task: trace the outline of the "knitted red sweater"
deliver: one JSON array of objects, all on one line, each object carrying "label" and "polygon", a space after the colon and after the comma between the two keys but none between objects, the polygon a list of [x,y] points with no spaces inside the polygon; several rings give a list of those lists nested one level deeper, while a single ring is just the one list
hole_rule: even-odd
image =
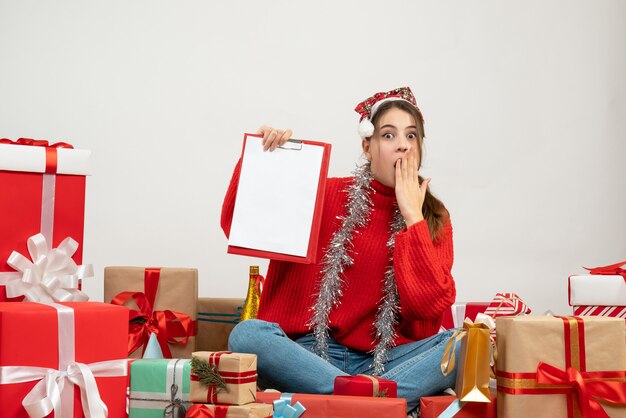
[{"label": "knitted red sweater", "polygon": [[[453,259],[452,228],[448,221],[436,243],[432,242],[426,221],[421,221],[398,233],[395,240],[394,263],[395,274],[401,306],[395,343],[399,345],[431,336],[438,331],[443,311],[449,308],[455,299],[455,287],[451,272]],[[373,322],[381,299],[384,274],[389,258],[386,245],[396,202],[394,189],[383,185],[375,180],[372,184],[375,191],[371,196],[374,208],[368,225],[355,234],[352,255],[355,264],[345,270],[342,296],[339,306],[330,313],[330,323],[331,335],[340,343],[350,348],[368,352],[375,347]],[[326,247],[335,231],[339,229],[340,223],[337,217],[345,214],[346,191],[353,178],[329,178],[327,183],[317,259],[313,264],[303,264],[270,260],[257,318],[277,323],[292,339],[312,331],[307,325],[311,317],[310,307],[314,304],[320,272],[320,266]],[[229,236],[241,166],[241,159],[235,169],[222,207],[221,224],[225,234]]]}]

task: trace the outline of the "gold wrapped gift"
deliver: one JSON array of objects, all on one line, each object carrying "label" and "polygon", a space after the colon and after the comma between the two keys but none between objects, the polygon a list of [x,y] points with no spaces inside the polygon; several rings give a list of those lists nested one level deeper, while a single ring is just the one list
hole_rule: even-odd
[{"label": "gold wrapped gift", "polygon": [[626,406],[617,404],[626,402],[626,349],[623,338],[623,319],[598,317],[572,317],[527,316],[497,318],[497,350],[496,374],[498,386],[497,415],[508,418],[527,417],[540,418],[579,417],[626,417]]},{"label": "gold wrapped gift", "polygon": [[196,403],[207,403],[216,404],[239,405],[255,402],[256,398],[257,364],[257,356],[253,354],[223,352],[194,352],[192,356],[191,370],[190,401]]}]

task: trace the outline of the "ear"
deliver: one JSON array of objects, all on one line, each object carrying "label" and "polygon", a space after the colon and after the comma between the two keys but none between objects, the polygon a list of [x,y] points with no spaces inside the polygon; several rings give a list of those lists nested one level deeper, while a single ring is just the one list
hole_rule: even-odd
[{"label": "ear", "polygon": [[370,141],[365,140],[367,139],[362,139],[362,146],[363,152],[368,160],[371,161],[372,158],[371,157],[370,144],[371,146]]}]

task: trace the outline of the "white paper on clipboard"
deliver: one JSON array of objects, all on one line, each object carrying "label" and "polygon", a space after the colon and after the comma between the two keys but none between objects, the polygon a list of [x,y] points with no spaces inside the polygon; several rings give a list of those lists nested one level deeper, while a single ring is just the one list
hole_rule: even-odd
[{"label": "white paper on clipboard", "polygon": [[324,147],[303,143],[289,149],[278,148],[272,152],[263,152],[262,138],[247,135],[228,245],[303,257],[307,254],[323,157]]}]

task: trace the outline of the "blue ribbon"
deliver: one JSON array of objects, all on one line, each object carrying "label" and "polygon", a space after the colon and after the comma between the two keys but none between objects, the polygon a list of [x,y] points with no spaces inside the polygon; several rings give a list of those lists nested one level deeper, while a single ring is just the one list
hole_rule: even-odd
[{"label": "blue ribbon", "polygon": [[274,407],[274,411],[273,418],[297,418],[301,416],[307,409],[299,402],[297,402],[293,405],[291,405],[292,399],[292,393],[283,393],[279,399],[273,401]]},{"label": "blue ribbon", "polygon": [[457,397],[438,417],[439,418],[452,418],[464,407],[465,403],[460,401]]}]

